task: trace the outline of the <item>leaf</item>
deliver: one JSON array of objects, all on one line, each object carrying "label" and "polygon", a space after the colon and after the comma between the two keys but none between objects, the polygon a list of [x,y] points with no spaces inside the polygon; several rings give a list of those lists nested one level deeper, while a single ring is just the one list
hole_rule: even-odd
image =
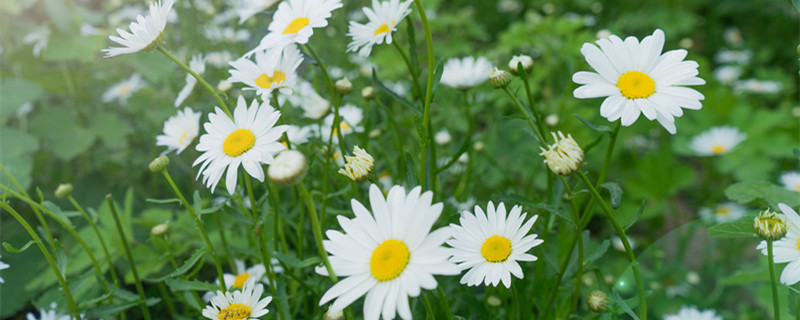
[{"label": "leaf", "polygon": [[[140,305],[141,300],[135,300],[133,301],[128,301],[100,307],[95,309],[91,309],[87,311],[87,315],[93,317],[97,317],[105,315],[116,315],[129,308]],[[159,298],[148,298],[144,301],[147,306],[151,306],[157,304],[162,300]]]},{"label": "leaf", "polygon": [[616,183],[612,182],[605,182],[599,186],[608,190],[610,194],[610,198],[612,207],[616,209],[620,206],[621,202],[621,198],[623,191],[620,186]]},{"label": "leaf", "polygon": [[596,125],[592,123],[580,116],[576,114],[572,115],[577,118],[585,124],[586,126],[595,131],[602,132],[606,132],[610,133],[612,131],[611,127],[604,125]]},{"label": "leaf", "polygon": [[181,202],[180,199],[176,198],[162,199],[146,198],[145,201],[150,203],[163,204],[175,203],[179,203]]},{"label": "leaf", "polygon": [[440,61],[437,63],[434,74],[434,81],[433,85],[432,92],[435,92],[440,82],[443,72],[444,59],[440,57]]},{"label": "leaf", "polygon": [[646,202],[645,200],[642,200],[640,207],[635,216],[624,226],[623,230],[626,231],[631,227],[632,227],[635,222],[642,216]]},{"label": "leaf", "polygon": [[74,116],[70,113],[69,109],[63,108],[48,108],[36,115],[31,121],[30,129],[32,133],[41,138],[44,143],[44,147],[49,148],[61,160],[68,161],[87,151],[94,141],[95,135],[89,131],[77,125]]},{"label": "leaf", "polygon": [[302,269],[310,266],[319,264],[322,262],[321,258],[315,256],[301,261],[295,257],[279,252],[275,252],[274,254],[277,259],[282,262],[294,268]]},{"label": "leaf", "polygon": [[82,301],[79,306],[79,309],[83,309],[86,308],[86,307],[107,299],[111,296],[113,295],[117,288],[116,286],[113,288],[107,293],[95,298],[87,300]]},{"label": "leaf", "polygon": [[207,252],[207,248],[200,248],[194,252],[194,253],[190,258],[185,261],[183,265],[174,271],[162,277],[157,278],[153,279],[145,279],[145,281],[150,282],[160,282],[166,280],[164,279],[173,278],[182,275],[189,271],[203,256]]},{"label": "leaf", "polygon": [[211,283],[194,280],[172,279],[167,279],[165,282],[166,285],[172,289],[178,291],[185,291],[189,290],[198,291],[215,291],[219,289],[219,286]]},{"label": "leaf", "polygon": [[405,163],[406,167],[406,186],[415,186],[419,185],[416,169],[413,158],[410,153],[406,151]]},{"label": "leaf", "polygon": [[7,251],[14,253],[19,253],[23,252],[29,248],[29,247],[35,243],[33,240],[29,240],[25,245],[18,249],[14,247],[9,243],[7,242],[3,242],[2,245]]},{"label": "leaf", "polygon": [[708,228],[708,233],[710,237],[717,238],[751,237],[755,236],[753,225],[754,223],[752,216],[745,216],[735,220],[726,222],[715,225]]},{"label": "leaf", "polygon": [[797,192],[785,189],[767,182],[759,181],[761,182],[739,182],[728,187],[725,191],[725,195],[730,199],[744,204],[759,200],[763,201],[772,207],[776,207],[778,203],[784,203],[792,207],[800,205],[800,197],[797,196]]},{"label": "leaf", "polygon": [[126,136],[133,131],[131,127],[119,117],[113,114],[107,113],[93,116],[89,131],[101,139],[105,145],[112,148],[124,148],[127,144]]},{"label": "leaf", "polygon": [[410,109],[419,115],[424,114],[421,108],[415,105],[404,98],[398,95],[382,83],[377,76],[376,69],[373,68],[372,72],[372,76],[373,82],[377,88],[391,96],[391,97]]},{"label": "leaf", "polygon": [[[0,110],[0,120],[14,114],[21,106],[27,102],[31,102],[37,99],[43,94],[43,90],[38,84],[22,79],[11,79],[5,78],[0,80]],[[9,139],[4,139],[3,143],[5,149],[5,144],[9,142]]]},{"label": "leaf", "polygon": [[721,279],[720,284],[727,286],[740,286],[755,282],[768,282],[770,281],[768,269],[765,267],[752,270],[740,270],[730,276]]},{"label": "leaf", "polygon": [[606,253],[610,246],[610,242],[608,239],[604,239],[598,247],[594,252],[585,259],[584,260],[585,265],[588,266],[590,263],[599,259]]},{"label": "leaf", "polygon": [[633,318],[634,320],[638,320],[640,319],[625,302],[620,296],[615,287],[613,290],[612,288],[612,297],[615,303],[623,309],[623,311]]},{"label": "leaf", "polygon": [[73,227],[73,226],[71,222],[67,216],[58,206],[53,203],[49,201],[45,201],[44,200],[43,205],[49,211],[58,219],[68,226]]}]

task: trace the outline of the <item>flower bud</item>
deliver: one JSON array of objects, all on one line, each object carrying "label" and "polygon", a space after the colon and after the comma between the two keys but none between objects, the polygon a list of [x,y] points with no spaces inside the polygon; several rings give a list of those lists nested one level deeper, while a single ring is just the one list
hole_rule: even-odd
[{"label": "flower bud", "polygon": [[343,311],[340,310],[336,312],[331,312],[331,308],[324,314],[323,319],[326,320],[341,320],[345,319],[343,312]]},{"label": "flower bud", "polygon": [[160,236],[166,233],[168,229],[168,224],[166,223],[161,223],[163,224],[159,224],[151,228],[151,235],[156,236]]},{"label": "flower bud", "polygon": [[305,156],[300,152],[296,150],[287,150],[278,154],[268,168],[267,173],[271,181],[280,186],[290,186],[295,184],[301,180],[305,175],[307,171],[307,161]]},{"label": "flower bud", "polygon": [[501,70],[494,68],[490,73],[489,81],[493,88],[497,89],[504,88],[511,82],[511,74],[505,70]]},{"label": "flower bud", "polygon": [[593,290],[589,295],[586,300],[587,305],[591,311],[600,313],[604,311],[608,305],[609,301],[608,296],[604,292],[597,290]]},{"label": "flower bud", "polygon": [[539,154],[545,157],[544,161],[553,173],[564,176],[569,175],[577,171],[582,163],[584,154],[582,150],[571,136],[571,134],[566,137],[559,131],[556,137],[556,133],[552,133],[555,143],[551,145],[549,145],[547,150],[540,148],[543,151]]},{"label": "flower bud", "polygon": [[519,71],[518,67],[521,62],[524,72],[529,73],[532,69],[534,63],[533,58],[527,55],[515,55],[509,62],[508,66],[511,73],[517,75]]},{"label": "flower bud", "polygon": [[69,196],[73,190],[73,186],[70,184],[60,184],[57,188],[54,193],[57,198],[64,198]]},{"label": "flower bud", "polygon": [[782,216],[767,209],[754,218],[754,227],[756,234],[760,236],[763,240],[772,241],[783,238],[787,232],[787,225]]},{"label": "flower bud", "polygon": [[373,87],[369,86],[364,88],[363,88],[361,92],[362,98],[364,98],[366,100],[371,100],[375,95],[375,90]]},{"label": "flower bud", "polygon": [[345,156],[346,164],[338,172],[348,177],[354,181],[361,181],[368,177],[374,168],[374,158],[363,149],[359,148],[358,146],[354,146],[353,152],[355,156]]},{"label": "flower bud", "polygon": [[351,92],[353,87],[351,82],[345,77],[335,82],[335,87],[338,93],[343,95],[347,94]]},{"label": "flower bud", "polygon": [[162,155],[152,161],[151,162],[148,167],[150,171],[155,173],[160,172],[164,170],[168,167],[169,163],[169,159],[166,155]]},{"label": "flower bud", "polygon": [[487,299],[487,304],[492,307],[498,307],[500,306],[502,302],[498,297],[494,296],[489,296]]},{"label": "flower bud", "polygon": [[218,84],[216,89],[222,92],[226,92],[232,89],[233,85],[232,83],[226,80],[221,80]]},{"label": "flower bud", "polygon": [[485,149],[485,145],[482,141],[478,141],[474,143],[473,147],[474,151],[479,152],[483,151]]}]

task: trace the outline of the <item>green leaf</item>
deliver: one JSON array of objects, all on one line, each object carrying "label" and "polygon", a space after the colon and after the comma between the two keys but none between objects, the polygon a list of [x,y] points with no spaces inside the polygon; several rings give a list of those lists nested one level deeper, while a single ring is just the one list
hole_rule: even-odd
[{"label": "green leaf", "polygon": [[580,116],[576,114],[572,115],[577,118],[585,124],[586,126],[595,131],[602,132],[606,132],[610,133],[612,131],[611,127],[604,125],[596,125],[592,123]]},{"label": "green leaf", "polygon": [[91,125],[88,130],[99,138],[107,146],[113,148],[124,148],[127,144],[126,136],[132,132],[131,127],[119,117],[113,114],[107,113],[93,116]]},{"label": "green leaf", "polygon": [[624,226],[623,230],[627,231],[630,227],[632,227],[635,222],[642,216],[646,202],[645,200],[642,200],[640,207],[635,216]]},{"label": "green leaf", "polygon": [[[110,305],[103,306],[95,309],[91,309],[87,311],[87,315],[93,317],[99,317],[105,315],[116,315],[129,308],[134,307],[139,305],[141,300],[135,300],[133,301],[129,301],[117,303]],[[159,298],[148,298],[144,301],[147,306],[151,306],[157,304],[162,300]]]},{"label": "green leaf", "polygon": [[144,200],[149,203],[164,204],[175,203],[179,203],[181,202],[180,199],[176,198],[162,199],[148,198]]},{"label": "green leaf", "polygon": [[415,186],[419,185],[416,169],[413,158],[410,153],[406,151],[405,163],[406,167],[406,185],[410,187],[411,186]]},{"label": "green leaf", "polygon": [[49,201],[45,201],[44,200],[43,205],[48,210],[53,213],[54,216],[60,220],[65,224],[71,227],[73,227],[73,226],[67,215],[62,211],[60,207]]},{"label": "green leaf", "polygon": [[421,108],[415,105],[404,98],[398,95],[393,91],[384,85],[378,78],[376,70],[373,68],[372,72],[372,76],[373,82],[376,87],[390,96],[419,115],[424,114]]},{"label": "green leaf", "polygon": [[301,261],[295,257],[279,252],[275,252],[274,254],[277,259],[282,262],[294,268],[300,269],[319,264],[322,262],[321,258],[315,256]]},{"label": "green leaf", "polygon": [[98,297],[91,299],[82,301],[79,306],[79,309],[83,309],[87,307],[95,304],[99,302],[107,299],[111,296],[113,295],[117,288],[116,286],[113,288],[107,293]]},{"label": "green leaf", "polygon": [[740,270],[730,276],[721,279],[720,284],[728,286],[740,286],[748,284],[755,282],[768,282],[770,281],[768,269],[765,267],[752,270]]},{"label": "green leaf", "polygon": [[610,194],[610,201],[613,208],[617,209],[621,203],[621,199],[623,192],[621,188],[617,183],[611,182],[607,182],[600,185],[600,187],[608,190]]},{"label": "green leaf", "polygon": [[432,92],[435,92],[440,82],[443,72],[444,59],[440,57],[440,61],[437,63],[434,74],[434,81],[433,85]]},{"label": "green leaf", "polygon": [[745,216],[735,220],[726,222],[715,225],[708,228],[708,233],[710,237],[717,238],[749,237],[754,237],[755,234],[753,226],[754,222],[752,216]]},{"label": "green leaf", "polygon": [[621,297],[615,287],[613,290],[612,288],[612,297],[616,305],[620,306],[623,310],[626,313],[635,320],[639,320],[640,319],[632,310]]},{"label": "green leaf", "polygon": [[165,284],[172,289],[178,291],[185,291],[189,290],[198,291],[215,291],[219,289],[219,286],[211,283],[194,280],[172,279],[166,279]]},{"label": "green leaf", "polygon": [[598,248],[593,253],[584,260],[585,265],[587,266],[591,263],[599,259],[606,253],[610,246],[610,241],[606,239],[598,246]]},{"label": "green leaf", "polygon": [[778,203],[784,203],[792,207],[800,205],[800,197],[798,197],[796,192],[763,181],[761,182],[739,182],[728,187],[725,191],[725,195],[730,199],[744,204],[756,201],[764,202],[772,207],[776,207]]},{"label": "green leaf", "polygon": [[2,245],[7,251],[14,253],[19,253],[23,252],[29,248],[29,247],[35,243],[33,240],[29,240],[24,246],[18,249],[14,247],[9,243],[7,242],[3,242]]},{"label": "green leaf", "polygon": [[[43,90],[38,84],[21,79],[11,79],[5,78],[0,80],[0,107],[0,119],[3,119],[15,113],[18,109],[21,106],[27,102],[31,102],[37,99],[43,94]],[[9,139],[4,139],[5,144]]]},{"label": "green leaf", "polygon": [[68,161],[88,150],[94,141],[95,135],[89,131],[77,125],[74,117],[67,108],[49,108],[44,110],[31,120],[30,128],[32,133],[39,137],[43,140],[45,148],[49,148],[61,160]]},{"label": "green leaf", "polygon": [[207,252],[207,248],[200,248],[194,252],[194,253],[190,258],[185,261],[183,265],[174,271],[162,277],[151,279],[145,279],[145,281],[150,282],[160,282],[165,280],[169,278],[174,278],[184,274],[190,270],[203,256]]}]

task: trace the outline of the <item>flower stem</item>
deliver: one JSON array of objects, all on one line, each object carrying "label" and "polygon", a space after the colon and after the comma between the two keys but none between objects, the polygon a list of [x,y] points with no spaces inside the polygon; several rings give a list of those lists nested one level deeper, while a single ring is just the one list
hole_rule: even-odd
[{"label": "flower stem", "polygon": [[[440,285],[437,285],[437,293],[439,297],[442,302],[442,309],[444,310],[445,314],[445,319],[448,320],[452,319],[452,315],[449,304],[447,300],[447,297]],[[513,282],[512,285],[513,287]]]},{"label": "flower stem", "polygon": [[769,270],[770,276],[771,282],[770,280],[771,287],[773,304],[774,316],[774,320],[780,320],[780,312],[778,292],[778,288],[777,286],[778,280],[776,276],[774,263],[773,244],[773,240],[766,240],[767,244],[768,258]]},{"label": "flower stem", "polygon": [[523,114],[527,122],[531,128],[540,144],[544,145],[546,141],[541,134],[537,126],[528,112],[514,94],[509,90],[507,86],[502,88],[514,102],[514,103],[519,109]]},{"label": "flower stem", "polygon": [[434,320],[436,319],[432,304],[428,296],[427,292],[422,292],[420,296],[421,296],[426,312],[426,320]]},{"label": "flower stem", "polygon": [[415,66],[412,65],[410,60],[397,41],[393,41],[394,46],[400,54],[406,64],[411,76],[412,80],[412,84],[416,95],[419,99],[423,99],[420,86],[419,86],[417,70],[416,70]]},{"label": "flower stem", "polygon": [[73,206],[81,213],[84,218],[89,224],[94,231],[100,243],[105,255],[106,259],[112,278],[115,283],[118,283],[118,278],[114,267],[108,250],[105,241],[100,232],[96,224],[77,201],[69,194],[68,199]]},{"label": "flower stem", "polygon": [[[427,180],[428,176],[426,173],[431,171],[426,170],[428,162],[426,156],[426,152],[429,145],[433,150],[433,133],[430,116],[430,105],[432,100],[435,65],[434,50],[433,46],[432,35],[425,10],[424,9],[421,0],[414,0],[420,16],[425,34],[426,39],[428,71],[425,97],[423,103],[423,124],[427,132],[427,141],[422,143],[421,150],[421,166],[420,175],[424,178],[421,180],[424,188],[427,188],[430,181]],[[436,161],[435,157],[435,153],[431,150],[431,159],[430,163],[435,165]]]},{"label": "flower stem", "polygon": [[520,77],[523,80],[526,93],[529,103],[529,107],[533,113],[536,120],[537,126],[541,136],[545,136],[546,132],[544,128],[541,114],[535,106],[535,103],[530,85],[527,72],[522,67],[522,63],[520,62],[517,67],[518,72]]},{"label": "flower stem", "polygon": [[[274,298],[277,299],[278,294],[274,271],[272,271],[272,264],[270,255],[264,237],[264,233],[263,222],[260,218],[253,194],[253,190],[249,175],[245,174],[245,178],[244,178],[247,191],[251,204],[251,215],[254,225],[254,235],[258,244],[262,258],[262,263],[264,264],[269,283],[269,286]],[[277,300],[275,304],[278,310],[278,319],[284,319],[283,304]],[[273,235],[274,238],[277,235]]]},{"label": "flower stem", "polygon": [[219,94],[203,77],[199,75],[195,72],[188,66],[182,61],[164,47],[159,45],[157,49],[167,57],[179,66],[190,74],[208,91],[212,94],[219,104],[225,113],[233,120],[233,116],[222,98]]},{"label": "flower stem", "polygon": [[114,218],[116,228],[121,240],[128,262],[129,262],[134,279],[136,288],[140,299],[140,306],[142,310],[144,318],[147,320],[151,319],[150,317],[149,310],[146,303],[146,297],[144,292],[135,262],[131,253],[127,237],[125,234],[122,226],[114,203],[111,194],[107,194],[106,200],[112,214],[113,220]]},{"label": "flower stem", "polygon": [[[37,219],[44,230],[48,238],[48,243],[53,253],[57,252],[56,251],[55,242],[51,231],[47,223],[37,208],[32,208]],[[29,194],[25,190],[14,176],[0,163],[0,171],[3,171],[15,187],[24,195],[29,198],[30,198]]]},{"label": "flower stem", "polygon": [[316,244],[318,249],[318,252],[328,273],[329,277],[335,284],[338,280],[329,261],[328,254],[323,245],[322,240],[322,232],[320,222],[317,217],[317,214],[313,200],[305,186],[301,182],[297,187],[305,201],[307,206],[312,226]]},{"label": "flower stem", "polygon": [[334,108],[334,120],[331,126],[331,131],[328,142],[328,151],[331,152],[330,155],[334,155],[331,150],[332,144],[332,137],[336,133],[339,143],[340,150],[343,156],[347,154],[343,138],[340,127],[341,120],[342,120],[339,112],[339,108],[341,104],[341,96],[336,90],[334,82],[327,71],[325,66],[319,57],[309,44],[307,44],[302,46],[316,61],[330,89]]}]

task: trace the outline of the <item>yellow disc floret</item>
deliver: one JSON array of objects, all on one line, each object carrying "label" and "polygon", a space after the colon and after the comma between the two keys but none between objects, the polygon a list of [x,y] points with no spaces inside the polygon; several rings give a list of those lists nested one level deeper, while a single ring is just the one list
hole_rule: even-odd
[{"label": "yellow disc floret", "polygon": [[375,30],[374,36],[376,36],[382,33],[386,33],[390,32],[390,30],[387,24],[382,24],[380,27]]},{"label": "yellow disc floret", "polygon": [[620,76],[617,82],[617,86],[624,97],[628,99],[635,99],[646,98],[655,93],[655,82],[651,77],[644,73],[637,71],[628,71]]},{"label": "yellow disc floret", "polygon": [[216,317],[220,320],[241,320],[249,318],[252,310],[249,306],[242,304],[232,304],[219,311]]},{"label": "yellow disc floret", "polygon": [[295,34],[301,29],[309,24],[309,19],[305,17],[301,17],[294,19],[286,28],[282,33],[283,34]]},{"label": "yellow disc floret", "polygon": [[484,258],[489,262],[497,263],[498,262],[505,262],[510,255],[512,251],[511,241],[504,237],[496,235],[490,237],[482,244],[481,249],[481,253]]},{"label": "yellow disc floret", "polygon": [[269,76],[265,73],[260,75],[256,80],[256,85],[262,88],[271,88],[273,85],[282,83],[286,78],[285,73],[275,70],[272,77]]},{"label": "yellow disc floret", "polygon": [[247,129],[238,129],[230,134],[225,140],[223,144],[223,149],[224,153],[232,157],[236,157],[251,149],[255,144],[255,137],[251,131]]},{"label": "yellow disc floret", "polygon": [[232,286],[232,288],[237,288],[242,289],[246,281],[250,278],[250,274],[246,272],[237,275]]},{"label": "yellow disc floret", "polygon": [[723,146],[717,145],[712,148],[711,152],[713,155],[717,155],[722,154],[726,152],[726,148]]},{"label": "yellow disc floret", "polygon": [[402,241],[394,239],[389,239],[380,244],[373,252],[370,261],[370,273],[379,281],[389,281],[399,276],[408,264],[410,256],[410,253],[407,247]]}]

